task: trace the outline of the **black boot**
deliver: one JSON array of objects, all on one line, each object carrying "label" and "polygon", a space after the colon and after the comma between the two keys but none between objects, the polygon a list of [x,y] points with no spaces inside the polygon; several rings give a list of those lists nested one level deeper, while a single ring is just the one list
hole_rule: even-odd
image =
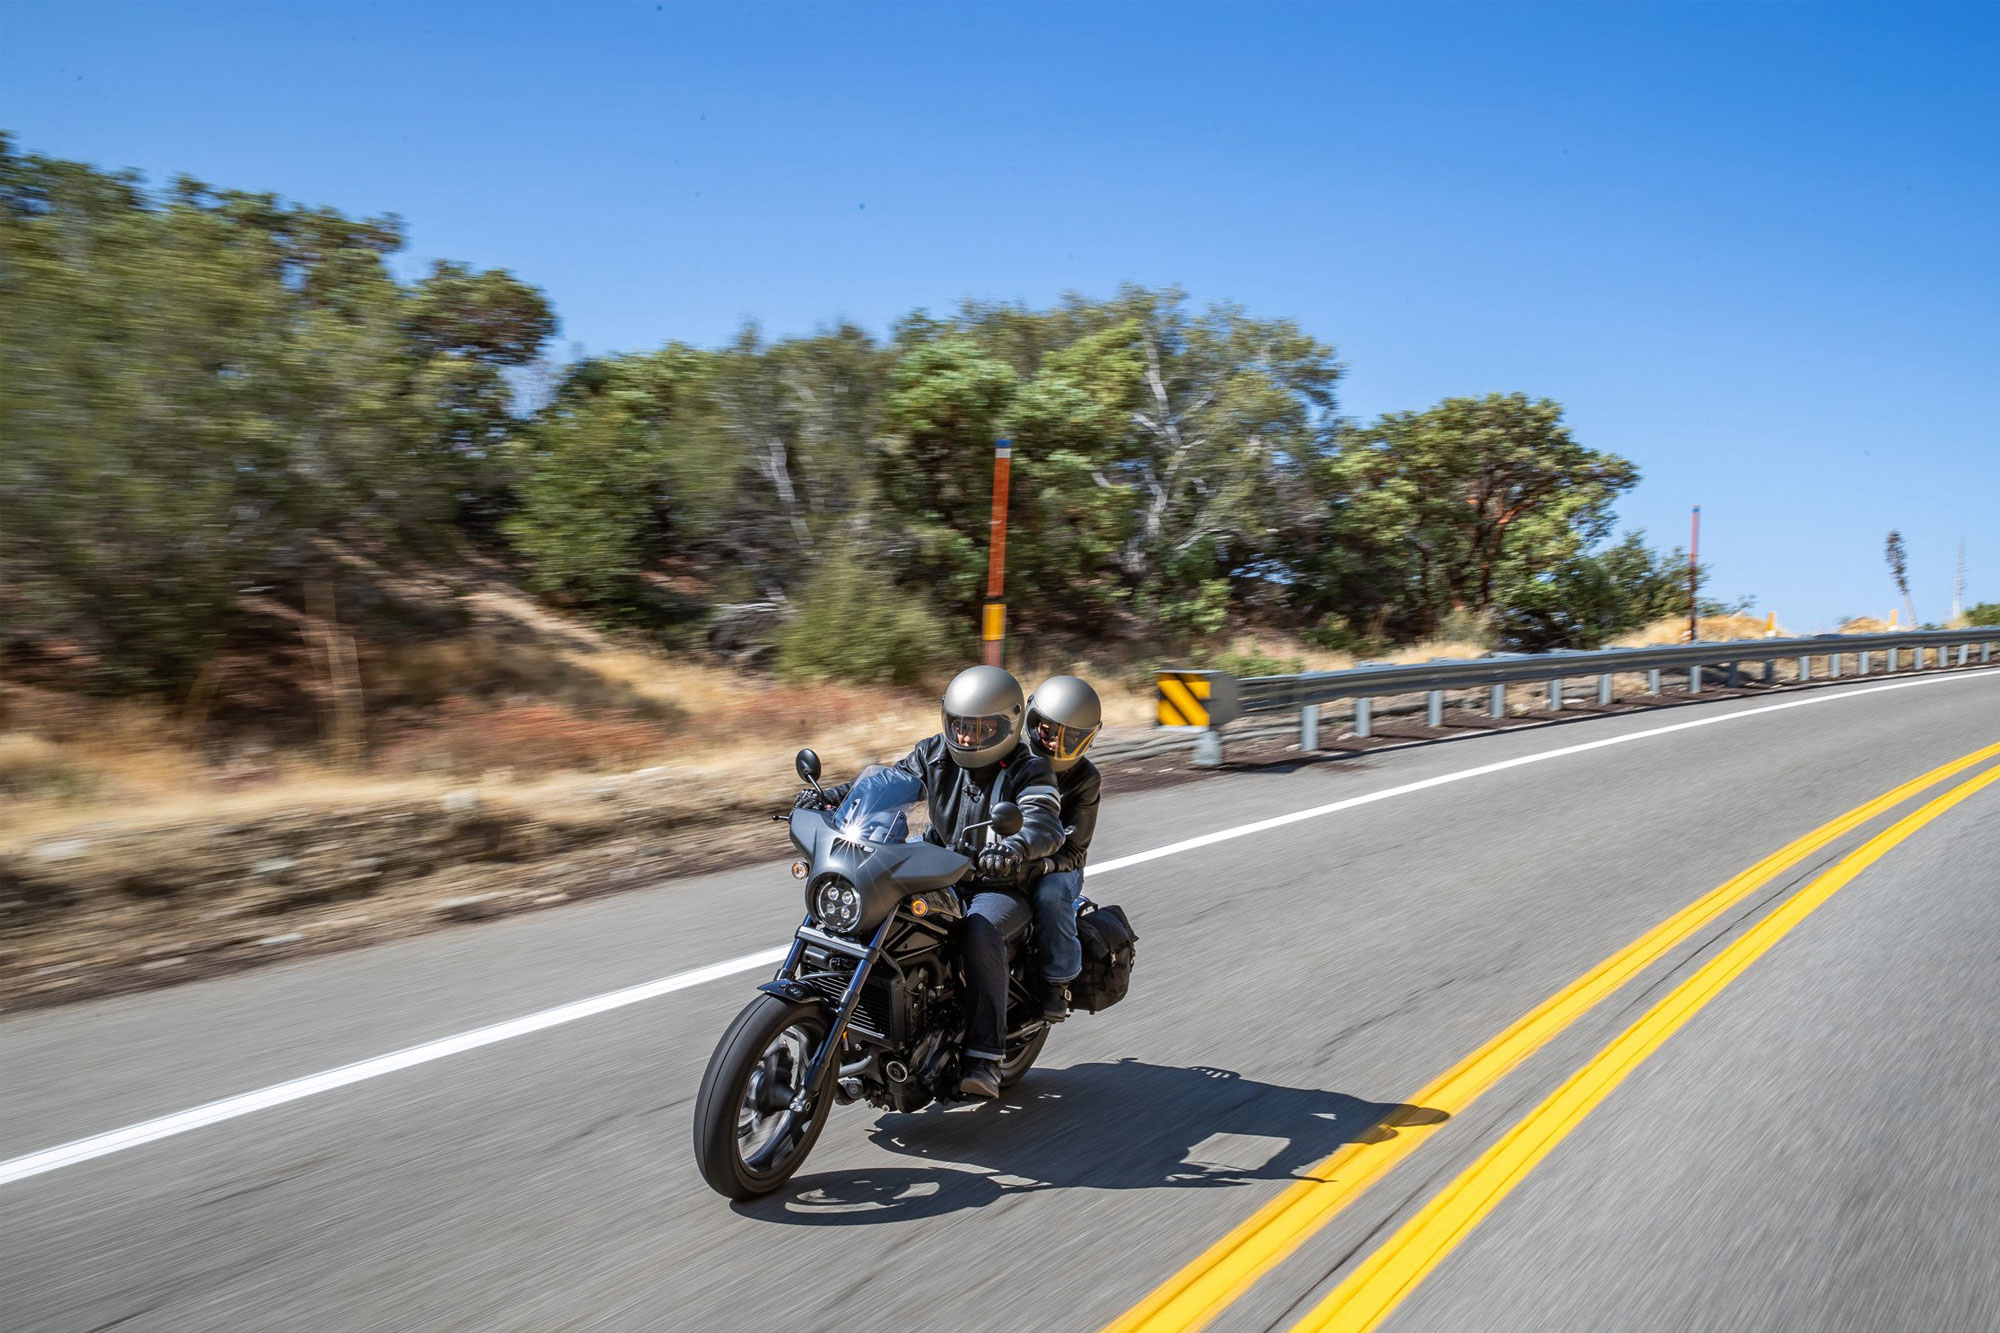
[{"label": "black boot", "polygon": [[997,1099],[1000,1094],[1000,1069],[997,1061],[985,1058],[971,1058],[966,1062],[959,1086],[959,1094],[965,1098]]},{"label": "black boot", "polygon": [[1043,984],[1042,1015],[1044,1021],[1051,1024],[1062,1022],[1070,1013],[1068,986],[1066,982],[1052,982]]}]

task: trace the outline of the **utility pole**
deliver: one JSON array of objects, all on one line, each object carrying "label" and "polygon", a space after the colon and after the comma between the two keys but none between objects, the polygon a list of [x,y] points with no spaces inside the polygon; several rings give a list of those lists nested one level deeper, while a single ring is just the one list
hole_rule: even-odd
[{"label": "utility pole", "polygon": [[1959,545],[1955,571],[1954,586],[1950,620],[1956,622],[1962,618],[1965,575],[1965,543],[1962,538]]},{"label": "utility pole", "polygon": [[993,666],[1002,666],[1005,627],[1004,586],[1005,552],[1011,440],[1001,437],[995,444],[992,509],[989,527],[989,570],[982,616],[982,632],[985,664]]},{"label": "utility pole", "polygon": [[1687,641],[1692,642],[1698,641],[1698,586],[1699,578],[1698,555],[1700,528],[1700,508],[1697,504],[1692,511],[1688,574],[1688,581],[1690,602]]}]

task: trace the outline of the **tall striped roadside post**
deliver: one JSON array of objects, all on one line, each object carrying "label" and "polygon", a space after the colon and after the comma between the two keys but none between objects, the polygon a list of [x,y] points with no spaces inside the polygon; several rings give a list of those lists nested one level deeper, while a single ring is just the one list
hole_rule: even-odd
[{"label": "tall striped roadside post", "polygon": [[989,528],[989,567],[985,599],[982,611],[982,636],[984,643],[984,662],[991,666],[1002,666],[1005,627],[1004,584],[1005,553],[1011,445],[1011,439],[999,438],[995,445],[992,509]]}]

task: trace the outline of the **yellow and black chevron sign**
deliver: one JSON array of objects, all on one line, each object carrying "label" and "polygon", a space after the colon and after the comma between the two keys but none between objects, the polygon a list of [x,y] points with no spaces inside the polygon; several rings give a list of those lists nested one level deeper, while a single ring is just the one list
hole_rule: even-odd
[{"label": "yellow and black chevron sign", "polygon": [[1237,718],[1240,711],[1240,695],[1237,679],[1226,673],[1217,671],[1157,670],[1157,725],[1164,727],[1203,729],[1218,728]]},{"label": "yellow and black chevron sign", "polygon": [[1156,680],[1158,693],[1157,716],[1159,725],[1178,727],[1207,727],[1211,725],[1208,701],[1212,692],[1208,673],[1157,672]]}]

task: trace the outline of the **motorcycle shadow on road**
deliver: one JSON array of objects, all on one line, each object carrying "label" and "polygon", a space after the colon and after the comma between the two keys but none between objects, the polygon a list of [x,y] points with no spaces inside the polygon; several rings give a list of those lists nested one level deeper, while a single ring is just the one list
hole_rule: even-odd
[{"label": "motorcycle shadow on road", "polygon": [[1124,1059],[1035,1071],[994,1105],[882,1114],[869,1138],[879,1148],[928,1163],[921,1167],[871,1167],[802,1175],[773,1197],[737,1207],[746,1217],[792,1225],[841,1226],[912,1220],[986,1206],[1007,1196],[1056,1190],[1124,1190],[1237,1187],[1258,1181],[1304,1178],[1312,1166],[1345,1144],[1393,1137],[1400,1126],[1437,1124],[1448,1118],[1443,1111],[1403,1104],[1375,1102],[1332,1091],[1266,1084],[1217,1068],[1162,1066]]}]

